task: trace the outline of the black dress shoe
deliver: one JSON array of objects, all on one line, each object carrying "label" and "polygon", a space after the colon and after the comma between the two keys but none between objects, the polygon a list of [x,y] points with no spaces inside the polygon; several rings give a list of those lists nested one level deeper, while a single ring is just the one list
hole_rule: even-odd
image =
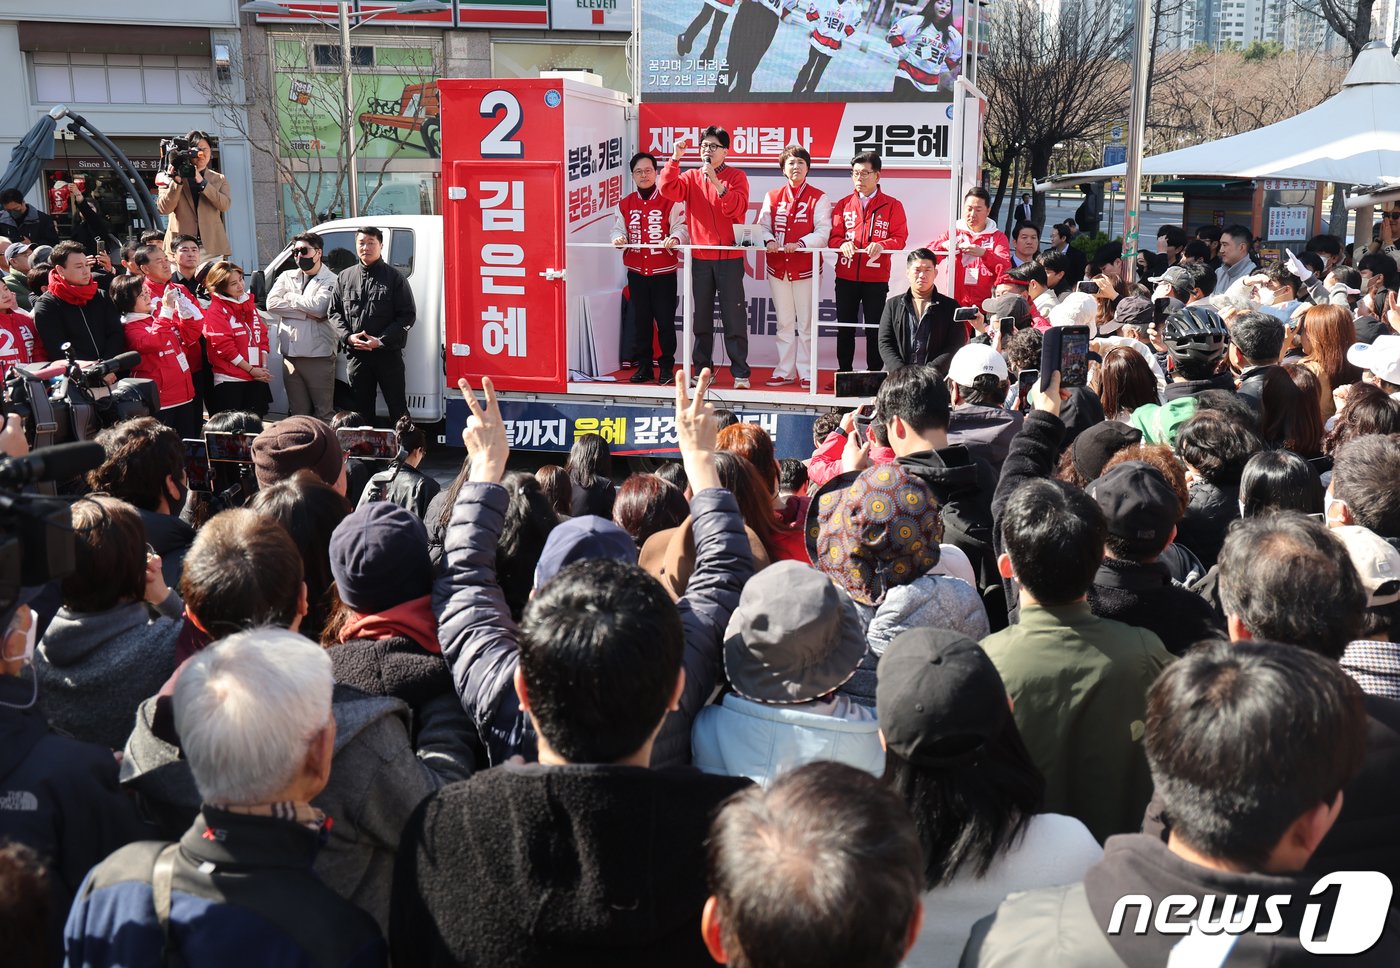
[{"label": "black dress shoe", "polygon": [[658,385],[665,386],[669,386],[674,385],[675,381],[674,373],[667,372],[660,375],[657,380]]},{"label": "black dress shoe", "polygon": [[651,382],[654,376],[652,369],[649,367],[644,369],[639,368],[629,379],[629,383],[638,384],[647,383]]}]

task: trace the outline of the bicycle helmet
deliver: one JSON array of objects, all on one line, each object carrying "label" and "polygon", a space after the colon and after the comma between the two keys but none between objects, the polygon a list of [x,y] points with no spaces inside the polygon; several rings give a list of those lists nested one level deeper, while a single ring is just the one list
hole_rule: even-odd
[{"label": "bicycle helmet", "polygon": [[1164,322],[1163,339],[1167,346],[1168,353],[1177,368],[1187,371],[1210,373],[1225,354],[1229,341],[1228,329],[1221,316],[1212,309],[1196,305],[1187,305],[1169,315]]}]

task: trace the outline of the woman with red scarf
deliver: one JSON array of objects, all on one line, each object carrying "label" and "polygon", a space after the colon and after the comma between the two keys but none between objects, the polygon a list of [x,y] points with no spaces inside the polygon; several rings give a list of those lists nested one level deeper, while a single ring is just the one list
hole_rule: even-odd
[{"label": "woman with red scarf", "polygon": [[769,386],[788,385],[800,378],[804,389],[810,386],[812,304],[814,288],[814,257],[800,251],[825,245],[831,230],[831,201],[823,192],[806,181],[811,155],[801,146],[788,145],[779,156],[779,165],[786,178],[786,184],[766,194],[758,218],[767,248],[766,262],[768,279],[776,316],[778,360],[768,381]]},{"label": "woman with red scarf", "polygon": [[[63,344],[71,343],[74,357],[81,362],[110,359],[127,350],[120,315],[92,277],[92,266],[82,246],[76,242],[64,241],[54,247],[50,256],[52,266],[46,292],[34,302],[34,320],[42,345],[42,358],[49,362],[61,361],[65,358]],[[113,374],[108,382],[116,382]]]},{"label": "woman with red scarf", "polygon": [[245,287],[243,269],[230,262],[220,262],[208,271],[205,282],[211,296],[211,303],[204,316],[204,330],[210,363],[214,376],[214,386],[210,414],[233,410],[252,412],[261,417],[266,414],[271,398],[269,386],[271,376],[266,366],[269,342],[267,329]]}]

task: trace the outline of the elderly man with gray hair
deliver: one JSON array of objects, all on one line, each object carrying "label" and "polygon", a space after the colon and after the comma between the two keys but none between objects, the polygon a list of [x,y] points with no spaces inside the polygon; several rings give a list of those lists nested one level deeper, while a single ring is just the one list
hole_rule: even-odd
[{"label": "elderly man with gray hair", "polygon": [[292,631],[266,628],[235,634],[195,656],[185,667],[174,692],[174,718],[203,804],[194,824],[177,843],[143,842],[119,849],[87,875],[64,930],[67,964],[87,968],[123,964],[223,966],[290,963],[336,966],[375,966],[387,964],[386,945],[374,919],[324,885],[311,869],[316,853],[329,834],[330,820],[311,804],[329,779],[337,729],[332,713],[333,674],[326,652]]}]

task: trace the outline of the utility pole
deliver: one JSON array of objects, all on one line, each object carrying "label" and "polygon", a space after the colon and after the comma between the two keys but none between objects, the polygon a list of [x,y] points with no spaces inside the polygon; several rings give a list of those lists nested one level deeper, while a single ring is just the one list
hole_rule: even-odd
[{"label": "utility pole", "polygon": [[1122,275],[1128,283],[1134,282],[1139,236],[1139,217],[1142,155],[1145,136],[1146,107],[1151,57],[1151,0],[1136,0],[1135,40],[1132,67],[1131,103],[1129,120],[1123,217],[1124,241]]}]

